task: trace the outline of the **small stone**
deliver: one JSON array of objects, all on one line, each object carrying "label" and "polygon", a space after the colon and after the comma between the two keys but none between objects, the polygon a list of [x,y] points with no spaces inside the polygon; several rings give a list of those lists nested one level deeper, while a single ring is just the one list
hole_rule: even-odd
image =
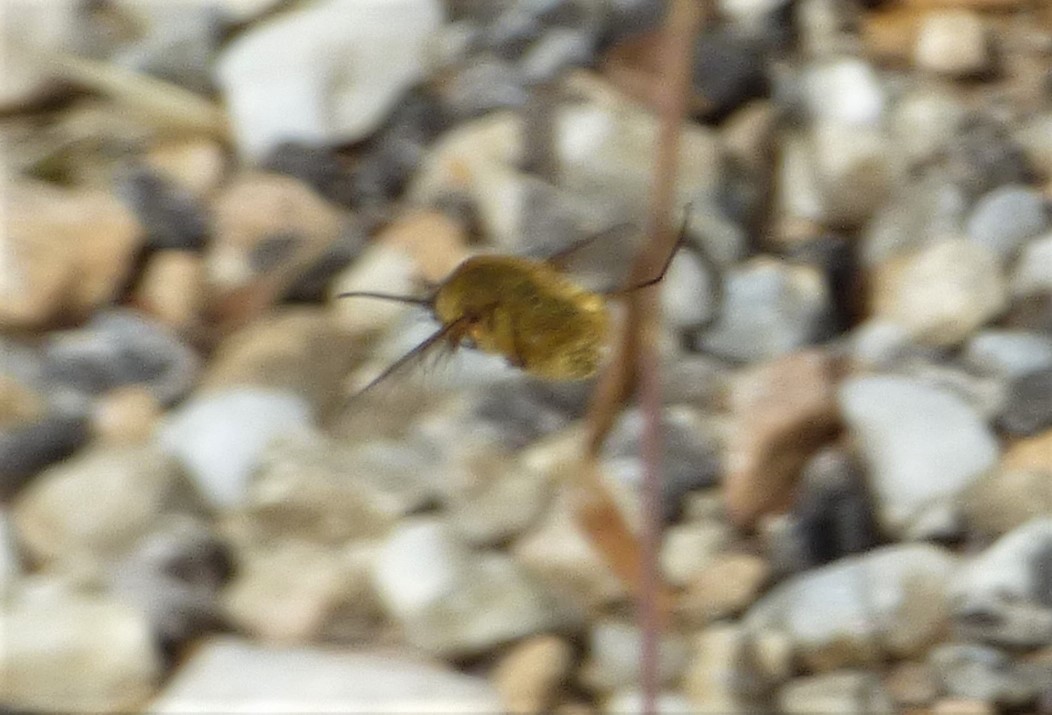
[{"label": "small stone", "polygon": [[1052,366],[1052,336],[1045,336],[1033,331],[989,329],[975,335],[965,346],[962,357],[968,365],[984,372],[1009,378],[1014,378],[1033,371]]},{"label": "small stone", "polygon": [[288,13],[270,22],[252,26],[224,50],[217,63],[217,77],[230,108],[241,153],[257,158],[282,141],[294,140],[317,144],[344,143],[368,137],[385,118],[400,94],[426,75],[426,41],[441,25],[443,13],[440,4],[432,0],[330,0],[320,5]]},{"label": "small stone", "polygon": [[681,330],[699,326],[712,318],[716,307],[712,299],[713,291],[712,282],[716,279],[690,251],[681,251],[673,259],[661,285],[661,300],[664,318],[672,325]]},{"label": "small stone", "polygon": [[168,652],[186,640],[223,626],[218,594],[231,572],[233,565],[225,545],[206,527],[195,519],[180,515],[173,518],[166,518],[117,562],[107,575],[107,583],[112,594],[121,601],[134,607],[147,616],[154,633]]},{"label": "small stone", "polygon": [[71,415],[53,414],[27,424],[0,430],[0,496],[10,497],[41,470],[75,452],[91,436],[87,418],[81,415]]},{"label": "small stone", "polygon": [[313,646],[290,648],[265,647],[230,636],[206,640],[176,673],[146,711],[155,715],[166,713],[173,715],[190,712],[230,712],[238,709],[307,712],[501,712],[501,702],[496,690],[481,677],[467,675],[402,654],[351,653],[346,650]]},{"label": "small stone", "polygon": [[226,158],[223,147],[216,140],[200,137],[191,137],[158,144],[150,148],[144,158],[147,164],[162,177],[185,190],[198,199],[205,199],[219,186],[226,168]]},{"label": "small stone", "polygon": [[963,635],[986,642],[1026,647],[1044,645],[1052,641],[1052,600],[1049,596],[1049,563],[1052,558],[1052,517],[1044,516],[1032,520],[1003,536],[990,547],[964,564],[954,577],[952,587],[952,602],[955,625]]},{"label": "small stone", "polygon": [[425,210],[407,214],[388,226],[374,241],[405,251],[412,258],[418,273],[424,280],[435,283],[441,282],[468,256],[466,231],[461,223],[445,214],[434,210]]},{"label": "small stone", "polygon": [[250,475],[259,465],[264,449],[273,438],[303,430],[312,426],[311,408],[303,399],[286,391],[245,387],[216,391],[194,397],[169,415],[159,434],[160,443],[167,452],[178,458],[208,500],[217,507],[230,507],[243,502]]},{"label": "small stone", "polygon": [[70,568],[80,562],[92,565],[126,550],[148,531],[159,516],[170,511],[197,507],[196,497],[180,474],[176,463],[150,445],[118,448],[99,448],[47,469],[18,497],[13,514],[21,541],[32,556],[41,562]]},{"label": "small stone", "polygon": [[350,206],[354,201],[353,172],[342,160],[333,147],[290,141],[280,143],[259,162],[259,167],[265,171],[290,176],[306,184],[323,197],[339,205]]},{"label": "small stone", "polygon": [[199,255],[188,251],[165,250],[154,253],[147,262],[133,300],[137,306],[174,330],[184,330],[196,324],[200,319],[204,303],[204,265]]},{"label": "small stone", "polygon": [[496,664],[492,677],[494,684],[501,696],[504,711],[518,715],[538,714],[550,711],[557,690],[568,676],[573,662],[572,648],[567,642],[557,636],[546,635],[533,637],[517,644]]},{"label": "small stone", "polygon": [[[644,711],[644,699],[642,693],[635,689],[624,689],[618,691],[606,700],[603,706],[603,712],[609,715],[633,715]],[[655,715],[693,715],[697,712],[689,700],[680,693],[673,691],[662,691],[657,694],[655,705]]]},{"label": "small stone", "polygon": [[1052,430],[1040,435],[1014,443],[1004,455],[998,469],[984,476],[965,495],[963,508],[968,524],[979,532],[989,535],[1002,535],[1036,517],[1052,516]]},{"label": "small stone", "polygon": [[497,57],[484,55],[468,58],[466,65],[461,67],[442,90],[445,103],[451,113],[458,117],[465,118],[477,117],[495,110],[520,108],[526,103],[528,95],[523,86],[524,80],[520,70],[512,63]]},{"label": "small stone", "polygon": [[893,703],[877,676],[868,672],[842,671],[833,673],[796,678],[781,689],[778,694],[780,712],[790,715],[806,715],[825,712],[856,713],[866,713],[874,715],[890,715],[896,711]]},{"label": "small stone", "polygon": [[213,203],[213,238],[205,255],[206,277],[215,294],[210,307],[217,318],[237,324],[255,316],[289,289],[339,237],[344,227],[344,216],[306,185],[291,177],[261,173],[246,173],[224,187]]},{"label": "small stone", "polygon": [[1017,297],[1043,293],[1052,293],[1052,233],[1030,241],[1023,249],[1011,276],[1011,290],[1013,295]]},{"label": "small stone", "polygon": [[[611,692],[627,686],[635,685],[639,682],[640,664],[640,632],[637,627],[623,622],[604,619],[592,625],[588,642],[588,658],[579,676],[586,685],[602,692]],[[658,663],[658,676],[660,684],[667,685],[678,681],[687,663],[688,647],[683,640],[667,632],[662,639]]]},{"label": "small stone", "polygon": [[997,188],[985,194],[979,199],[967,220],[966,231],[969,239],[992,250],[1004,260],[1011,260],[1030,238],[1040,235],[1049,228],[1049,218],[1040,192],[1027,186],[1009,184]]},{"label": "small stone", "polygon": [[858,441],[869,470],[869,481],[877,500],[880,523],[892,533],[919,535],[929,530],[942,528],[953,519],[959,495],[997,462],[999,446],[989,429],[975,412],[953,394],[929,387],[914,379],[888,376],[855,377],[844,382],[839,389],[840,406],[847,424]]},{"label": "small stone", "polygon": [[0,431],[29,424],[38,420],[44,416],[45,410],[45,403],[43,397],[29,386],[25,385],[12,375],[0,373]]},{"label": "small stone", "polygon": [[720,554],[713,558],[704,570],[699,572],[689,585],[681,603],[681,609],[694,619],[701,622],[735,616],[754,602],[770,572],[770,568],[763,558],[747,554]]},{"label": "small stone", "polygon": [[882,84],[872,66],[863,60],[851,57],[838,57],[818,62],[807,68],[803,82],[806,93],[807,106],[815,120],[857,127],[873,127],[880,123],[885,111],[886,99]]},{"label": "small stone", "polygon": [[112,301],[121,289],[141,242],[142,228],[128,210],[113,196],[96,190],[63,190],[41,183],[18,182],[9,187],[7,204],[10,209],[5,221],[8,236],[0,271],[0,327],[7,329],[41,328],[61,317],[82,318],[93,310]]},{"label": "small stone", "polygon": [[996,715],[997,709],[991,703],[976,699],[948,697],[942,698],[935,702],[931,709],[932,715]]},{"label": "small stone", "polygon": [[690,583],[708,568],[718,554],[731,540],[731,533],[726,525],[713,521],[690,521],[685,523],[674,525],[666,531],[662,545],[660,557],[663,575],[673,585],[684,586]]},{"label": "small stone", "polygon": [[114,309],[98,312],[82,327],[50,333],[44,345],[44,362],[43,378],[56,402],[71,410],[89,409],[96,397],[119,387],[139,385],[147,389],[161,405],[169,405],[184,396],[196,379],[200,362],[198,355],[175,334],[136,311],[127,309]]},{"label": "small stone", "polygon": [[721,137],[724,148],[731,156],[750,169],[758,169],[765,165],[767,150],[771,143],[776,122],[776,110],[769,100],[755,100],[745,105],[727,118],[721,126]]},{"label": "small stone", "polygon": [[201,391],[223,390],[238,386],[268,387],[292,391],[307,399],[320,414],[326,412],[345,397],[340,388],[341,381],[361,357],[360,338],[342,329],[335,318],[328,311],[315,307],[297,307],[273,311],[267,316],[250,324],[226,337],[211,357],[206,373],[199,382]]},{"label": "small stone", "polygon": [[884,685],[888,693],[898,708],[929,706],[941,692],[936,674],[929,664],[923,662],[905,661],[893,665],[884,680]]},{"label": "small stone", "polygon": [[625,586],[617,577],[584,532],[576,517],[569,495],[563,494],[556,498],[543,522],[533,531],[520,538],[512,548],[513,558],[528,572],[544,584],[546,590],[571,608],[583,613],[592,612],[623,599],[627,595]]},{"label": "small stone", "polygon": [[423,507],[437,496],[434,454],[405,440],[395,441],[377,440],[362,444],[349,444],[306,430],[299,434],[278,436],[265,448],[247,487],[243,505],[257,539],[264,541],[304,541],[336,546],[351,540],[375,538],[385,535],[401,517]]},{"label": "small stone", "polygon": [[[416,268],[412,257],[405,249],[381,243],[369,246],[355,263],[334,280],[332,294],[334,298],[342,293],[357,291],[379,291],[401,295],[414,295],[416,288],[413,282]],[[340,325],[349,332],[361,333],[389,326],[411,310],[410,306],[392,301],[386,301],[363,298],[347,298],[335,300],[335,312]]]},{"label": "small stone", "polygon": [[894,141],[900,147],[911,164],[918,165],[937,158],[939,153],[947,149],[965,116],[966,108],[958,94],[945,88],[925,84],[908,91],[896,104],[892,112],[891,121]]},{"label": "small stone", "polygon": [[941,162],[945,167],[948,178],[974,198],[998,187],[1008,184],[1025,184],[1031,181],[1032,170],[1024,150],[1013,137],[1007,121],[988,112],[974,112],[969,114],[958,128],[953,141],[948,145],[949,155]]},{"label": "small stone", "polygon": [[208,229],[204,209],[188,191],[147,169],[130,170],[118,180],[118,193],[124,201],[135,213],[145,232],[144,242],[147,249],[185,251],[199,251],[205,246],[208,236]]},{"label": "small stone", "polygon": [[379,618],[377,599],[368,583],[368,573],[363,569],[356,574],[336,550],[305,542],[290,540],[242,558],[235,577],[223,594],[223,604],[232,622],[243,631],[266,642],[281,644],[310,643],[322,638],[327,625],[341,609],[352,607],[365,618]]},{"label": "small stone", "polygon": [[454,447],[439,482],[444,485],[442,499],[454,528],[460,536],[473,545],[495,545],[506,542],[522,533],[538,519],[549,502],[552,484],[548,474],[543,471],[525,468],[502,447],[487,441],[466,440],[461,444]]},{"label": "small stone", "polygon": [[589,64],[593,59],[595,42],[592,34],[586,30],[566,27],[555,27],[546,31],[535,40],[519,61],[519,69],[526,83],[535,84],[555,81],[570,68]]},{"label": "small stone", "polygon": [[820,202],[817,212],[791,215],[813,220],[825,226],[841,229],[849,229],[863,225],[885,202],[891,190],[895,177],[889,157],[893,156],[891,142],[882,130],[861,128],[856,125],[828,121],[818,123],[812,128],[809,138],[810,157],[818,186]]},{"label": "small stone", "polygon": [[1010,383],[1004,409],[1000,417],[1000,425],[1008,434],[1028,436],[1035,434],[1052,426],[1052,365],[1018,375]]},{"label": "small stone", "polygon": [[162,408],[155,395],[144,387],[137,385],[116,388],[100,397],[93,408],[91,428],[96,437],[103,441],[111,444],[145,442],[153,435],[162,415]]},{"label": "small stone", "polygon": [[148,623],[143,615],[124,605],[97,598],[64,595],[32,602],[15,603],[4,613],[4,646],[0,660],[5,675],[3,699],[6,707],[30,711],[125,712],[138,709],[153,691],[161,674],[161,658],[155,647]]},{"label": "small stone", "polygon": [[695,338],[696,349],[727,359],[749,361],[769,359],[791,352],[822,338],[830,309],[828,291],[819,272],[810,267],[788,266],[772,258],[761,257],[752,259],[728,272],[724,279],[724,301],[720,317],[715,324]]},{"label": "small stone", "polygon": [[884,263],[875,279],[874,311],[877,316],[899,323],[916,339],[935,346],[951,346],[959,343],[979,327],[1002,312],[1007,304],[1007,291],[997,256],[988,248],[961,239],[945,239],[924,248],[898,262]]},{"label": "small stone", "polygon": [[782,631],[791,637],[795,650],[811,670],[824,671],[852,665],[864,665],[887,655],[907,657],[925,652],[941,636],[949,622],[948,582],[956,565],[953,556],[943,549],[926,544],[909,544],[884,547],[791,577],[763,596],[747,613],[744,624],[751,633]]},{"label": "small stone", "polygon": [[839,421],[834,384],[834,363],[827,355],[816,350],[788,355],[755,368],[739,379],[732,393],[734,427],[728,448],[727,475],[724,482],[725,496],[729,515],[739,526],[748,527],[765,513],[782,510],[790,505],[800,472],[812,453],[835,434]]},{"label": "small stone", "polygon": [[974,13],[962,9],[931,12],[926,16],[920,28],[914,52],[914,61],[918,68],[953,77],[969,76],[979,74],[987,68],[990,61],[987,36],[982,19]]},{"label": "small stone", "polygon": [[448,526],[433,517],[403,521],[381,546],[374,567],[373,578],[385,610],[401,624],[409,641],[432,653],[448,655],[482,653],[504,642],[555,627],[564,618],[549,599],[518,566],[498,553],[474,553],[453,537]]},{"label": "small stone", "polygon": [[7,508],[0,508],[0,592],[6,604],[10,596],[15,590],[17,583],[23,572],[22,558],[16,542],[15,531]]},{"label": "small stone", "polygon": [[944,688],[951,696],[1009,707],[1026,704],[1036,696],[1036,688],[1028,682],[1022,668],[1004,652],[992,647],[974,644],[946,643],[932,650],[928,659],[939,676]]},{"label": "small stone", "polygon": [[727,713],[737,714],[750,712],[750,693],[743,686],[747,681],[745,659],[747,637],[740,626],[735,624],[719,624],[707,627],[696,636],[690,661],[683,678],[683,688],[696,712]]}]

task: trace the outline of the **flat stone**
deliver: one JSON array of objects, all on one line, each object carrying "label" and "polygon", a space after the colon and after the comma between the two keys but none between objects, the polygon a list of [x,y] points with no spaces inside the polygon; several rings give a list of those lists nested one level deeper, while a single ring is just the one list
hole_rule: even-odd
[{"label": "flat stone", "polygon": [[4,614],[4,647],[0,655],[0,661],[4,674],[4,704],[10,708],[48,712],[64,711],[114,713],[138,710],[153,692],[161,674],[161,660],[146,618],[131,608],[108,600],[78,596],[53,597],[13,604]]},{"label": "flat stone", "polygon": [[784,631],[791,637],[795,650],[809,667],[819,672],[846,666],[863,665],[885,655],[901,657],[923,653],[940,637],[949,620],[948,581],[956,565],[953,556],[941,548],[925,544],[914,544],[878,548],[861,556],[847,558],[790,578],[763,596],[747,613],[744,623],[750,632]]},{"label": "flat stone", "polygon": [[440,26],[443,14],[439,3],[429,0],[333,0],[283,15],[271,22],[252,26],[224,50],[217,63],[217,74],[231,111],[240,151],[256,159],[281,141],[296,140],[317,144],[344,143],[366,137],[382,122],[400,94],[424,76],[426,41]]},{"label": "flat stone", "polygon": [[855,377],[842,383],[839,394],[841,409],[850,430],[859,441],[862,453],[869,468],[869,480],[878,501],[879,516],[883,526],[894,533],[915,534],[938,528],[953,519],[959,495],[997,462],[999,449],[996,439],[977,414],[956,396],[927,386],[913,379],[887,376]]},{"label": "flat stone", "polygon": [[300,711],[359,713],[391,712],[432,713],[437,711],[484,714],[501,711],[501,702],[495,689],[481,678],[461,674],[447,668],[402,655],[384,655],[316,647],[264,647],[228,636],[207,641],[174,676],[146,711],[150,713],[277,713]]}]

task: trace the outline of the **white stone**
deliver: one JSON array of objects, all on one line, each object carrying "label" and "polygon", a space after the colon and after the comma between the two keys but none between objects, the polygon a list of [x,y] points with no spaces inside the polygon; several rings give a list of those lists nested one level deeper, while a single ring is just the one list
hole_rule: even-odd
[{"label": "white stone", "polygon": [[708,274],[696,256],[691,251],[680,251],[674,258],[661,284],[661,300],[664,316],[667,321],[678,328],[687,328],[698,325],[709,319],[715,307],[711,298],[711,285],[713,277]]},{"label": "white stone", "polygon": [[1037,239],[1031,241],[1023,250],[1019,258],[1011,278],[1011,291],[1013,295],[1018,297],[1043,292],[1052,292],[1052,232]]},{"label": "white stone", "polygon": [[356,291],[369,291],[408,296],[414,295],[413,277],[415,268],[412,258],[402,249],[374,242],[345,270],[333,282],[334,311],[341,325],[350,331],[366,331],[389,326],[414,308],[408,304],[368,298],[350,298],[334,299],[340,293]]},{"label": "white stone", "polygon": [[220,57],[216,72],[228,104],[240,150],[249,157],[260,157],[283,140],[315,144],[343,143],[363,138],[374,130],[404,91],[427,73],[427,42],[443,22],[441,3],[436,0],[327,0],[252,27],[230,45]]},{"label": "white stone", "polygon": [[901,323],[916,340],[936,346],[949,346],[959,343],[976,329],[1002,312],[1007,304],[1007,288],[998,257],[989,249],[966,240],[951,238],[925,247],[909,258],[901,269],[893,273],[885,286],[878,288],[876,299],[877,316]]},{"label": "white stone", "polygon": [[966,344],[962,357],[969,365],[998,376],[1015,377],[1052,365],[1052,337],[1038,333],[1018,330],[986,330],[976,335]]},{"label": "white stone", "polygon": [[[643,696],[639,690],[631,689],[619,691],[606,700],[603,706],[603,712],[609,715],[635,715],[643,712]],[[683,694],[673,691],[663,691],[658,694],[655,705],[655,715],[695,715],[699,711]]]},{"label": "white stone", "polygon": [[1046,200],[1039,190],[1024,185],[1008,184],[988,192],[979,199],[967,221],[966,228],[969,239],[992,250],[1006,260],[1012,259],[1029,239],[1042,233],[1049,225],[1045,206]]},{"label": "white stone", "polygon": [[0,631],[3,635],[0,651],[0,700],[5,707],[21,710],[52,712],[132,712],[152,693],[161,672],[161,660],[146,618],[128,607],[108,601],[52,594],[50,598],[28,599],[8,606],[0,615]]},{"label": "white stone", "polygon": [[818,63],[808,69],[804,77],[805,95],[810,112],[816,119],[838,124],[843,124],[860,127],[873,127],[879,124],[884,114],[886,101],[881,83],[873,69],[867,62],[856,58],[842,57]]},{"label": "white stone", "polygon": [[243,502],[250,476],[259,464],[264,450],[273,438],[310,428],[312,424],[311,409],[306,400],[290,392],[269,389],[244,387],[211,392],[192,398],[170,414],[159,435],[161,445],[180,460],[206,497],[217,507],[230,507]]},{"label": "white stone", "polygon": [[990,61],[986,35],[982,20],[978,15],[964,10],[943,10],[929,13],[925,16],[917,37],[914,53],[914,61],[919,68],[951,76],[966,76],[982,71]]},{"label": "white stone", "polygon": [[859,443],[868,467],[869,479],[877,499],[880,520],[892,534],[921,536],[915,532],[926,522],[931,525],[950,519],[956,513],[958,498],[965,489],[996,463],[999,451],[997,440],[988,427],[964,401],[951,393],[932,388],[915,379],[890,376],[865,376],[846,380],[839,389],[839,402],[848,427]]},{"label": "white stone", "polygon": [[[589,658],[582,670],[581,680],[590,687],[605,692],[612,692],[624,687],[638,684],[640,671],[641,634],[639,628],[628,623],[606,619],[593,624],[589,638]],[[687,663],[688,653],[687,643],[672,633],[666,633],[662,637],[658,662],[658,676],[661,684],[670,684],[678,681]]]},{"label": "white stone", "polygon": [[948,620],[947,583],[956,565],[955,557],[944,549],[928,544],[907,544],[879,548],[858,557],[846,558],[790,578],[760,599],[747,613],[744,624],[752,633],[785,632],[790,636],[796,649],[814,670],[827,670],[853,664],[865,664],[885,656],[905,657],[923,651],[939,638]]},{"label": "white stone", "polygon": [[477,654],[513,639],[552,628],[565,621],[565,613],[513,563],[497,552],[473,552],[454,538],[448,525],[434,518],[422,518],[403,523],[382,545],[375,562],[373,577],[379,595],[387,611],[401,623],[409,641],[430,652],[446,655]]},{"label": "white stone", "polygon": [[207,641],[177,673],[146,712],[179,715],[191,713],[276,713],[303,712],[326,713],[475,713],[479,715],[502,711],[497,691],[484,679],[463,674],[407,656],[350,652],[345,649],[313,648],[266,648],[228,636]]},{"label": "white stone", "polygon": [[730,535],[726,526],[719,522],[689,522],[673,526],[666,533],[662,545],[660,557],[663,574],[670,583],[679,586],[686,586],[730,540]]}]

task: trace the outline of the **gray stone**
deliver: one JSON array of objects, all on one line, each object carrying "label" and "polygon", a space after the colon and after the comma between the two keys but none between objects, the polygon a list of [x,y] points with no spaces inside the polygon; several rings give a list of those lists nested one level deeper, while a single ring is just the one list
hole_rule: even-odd
[{"label": "gray stone", "polygon": [[23,569],[21,556],[15,538],[15,534],[8,508],[0,508],[0,602],[7,602]]},{"label": "gray stone", "polygon": [[976,413],[953,394],[932,388],[915,379],[889,376],[872,376],[849,379],[839,389],[840,405],[851,432],[859,442],[869,473],[869,480],[878,502],[880,521],[889,532],[916,537],[945,528],[955,517],[959,495],[996,462],[999,450],[997,441]]},{"label": "gray stone", "polygon": [[941,548],[926,544],[881,547],[862,556],[846,558],[790,578],[761,598],[747,613],[744,624],[753,633],[780,631],[789,634],[796,651],[813,670],[823,671],[853,665],[864,665],[885,656],[906,657],[925,652],[940,636],[947,624],[949,615],[946,590],[955,564],[953,556]]},{"label": "gray stone", "polygon": [[1052,643],[1052,600],[1048,577],[1052,555],[1052,517],[1034,519],[1006,534],[986,550],[965,563],[954,577],[951,588],[953,612],[956,625],[968,636],[988,642],[1017,646],[1037,646]]},{"label": "gray stone", "polygon": [[[589,657],[580,676],[586,685],[602,692],[612,692],[627,686],[639,685],[641,636],[639,627],[623,622],[606,619],[593,624],[590,631],[588,643]],[[688,648],[686,642],[672,634],[666,634],[662,639],[658,663],[659,682],[666,685],[678,682],[687,664]]]},{"label": "gray stone", "polygon": [[896,711],[891,698],[876,674],[856,671],[841,671],[826,674],[797,678],[782,687],[778,694],[780,712],[790,715],[808,715],[814,713],[864,713],[868,715],[890,715]]},{"label": "gray stone", "polygon": [[251,473],[258,467],[265,448],[275,437],[305,430],[312,426],[311,409],[307,402],[296,394],[279,390],[243,387],[215,391],[194,397],[172,412],[158,434],[160,443],[167,452],[177,457],[197,483],[202,493],[216,506],[229,507],[243,502]]},{"label": "gray stone", "polygon": [[941,680],[945,689],[952,695],[1010,707],[1027,703],[1037,695],[1039,686],[1031,682],[1022,666],[1014,662],[1005,652],[984,645],[948,643],[938,647],[931,652],[929,659]]},{"label": "gray stone", "polygon": [[725,276],[723,301],[720,316],[716,323],[695,338],[696,349],[732,360],[755,361],[777,357],[814,342],[825,336],[831,311],[829,292],[820,273],[813,268],[788,266],[772,258],[763,257],[753,259],[732,270]]},{"label": "gray stone", "polygon": [[199,521],[181,515],[166,518],[156,529],[142,539],[112,567],[107,576],[108,585],[115,598],[134,607],[148,618],[153,632],[167,648],[173,647],[188,639],[223,626],[218,594],[233,569],[232,557],[218,537]]},{"label": "gray stone", "polygon": [[200,508],[197,496],[180,472],[176,462],[152,446],[97,448],[44,471],[16,500],[13,516],[21,542],[36,560],[54,566],[92,565],[104,562],[128,549],[153,527],[158,518],[169,512]]},{"label": "gray stone", "polygon": [[203,3],[175,6],[159,3],[146,3],[134,6],[137,16],[134,20],[146,30],[128,46],[123,48],[114,58],[114,62],[134,71],[153,75],[205,95],[212,89],[211,76],[212,63],[223,34],[223,14],[217,5]]},{"label": "gray stone", "polygon": [[1038,190],[1023,185],[1004,185],[987,193],[979,199],[967,220],[966,229],[969,239],[989,248],[1005,260],[1013,258],[1029,239],[1047,230],[1049,222],[1044,199]]},{"label": "gray stone", "polygon": [[0,669],[4,674],[3,702],[5,707],[17,710],[44,712],[85,712],[114,713],[135,711],[153,691],[161,673],[161,658],[155,647],[147,618],[127,606],[102,599],[57,594],[49,597],[15,602],[3,614],[4,644],[0,652]]},{"label": "gray stone", "polygon": [[466,118],[481,115],[494,110],[520,107],[526,103],[527,93],[523,86],[524,80],[520,71],[511,63],[496,57],[478,56],[471,59],[468,64],[457,71],[443,91],[443,98],[450,111],[457,116]]},{"label": "gray stone", "polygon": [[871,268],[902,254],[948,236],[959,235],[968,205],[967,197],[961,188],[941,175],[933,174],[914,181],[904,182],[892,189],[891,197],[876,211],[864,228],[861,245],[861,263]]},{"label": "gray stone", "polygon": [[1000,426],[1012,435],[1031,435],[1043,431],[1052,424],[1052,365],[1018,375],[1011,381],[1005,401],[1004,409],[1000,417]]},{"label": "gray stone", "polygon": [[1019,330],[989,329],[977,334],[966,343],[963,353],[963,360],[970,366],[978,370],[1001,377],[1011,378],[1018,377],[1030,372],[1052,366],[1052,336],[1042,335],[1036,332]]},{"label": "gray stone", "polygon": [[474,553],[454,537],[448,525],[432,517],[405,521],[383,542],[375,562],[373,578],[385,610],[401,624],[409,641],[430,652],[446,655],[464,655],[484,652],[502,643],[556,626],[565,619],[551,599],[513,562],[495,552]]},{"label": "gray stone", "polygon": [[1022,251],[1011,276],[1011,289],[1014,296],[1024,296],[1037,293],[1052,293],[1052,232],[1030,242]]},{"label": "gray stone", "polygon": [[442,23],[442,7],[436,0],[332,0],[290,13],[266,23],[251,26],[223,51],[217,63],[217,76],[229,106],[239,148],[247,156],[260,157],[282,141],[295,140],[310,143],[340,143],[360,139],[372,133],[390,111],[400,94],[426,74],[426,42]]},{"label": "gray stone", "polygon": [[14,426],[0,431],[0,496],[9,497],[17,492],[28,481],[46,467],[72,454],[89,439],[89,421],[86,415],[52,414],[28,424]]},{"label": "gray stone", "polygon": [[594,39],[591,33],[583,30],[561,27],[551,29],[543,33],[531,46],[519,61],[519,67],[523,77],[528,82],[534,84],[554,81],[564,72],[572,67],[589,64],[593,60],[594,50]]},{"label": "gray stone", "polygon": [[492,713],[501,711],[501,702],[494,688],[482,678],[466,675],[403,655],[383,655],[315,647],[284,648],[262,647],[230,636],[207,641],[175,675],[146,711],[176,715],[191,712],[322,712],[367,713],[385,712],[426,713],[441,712]]}]

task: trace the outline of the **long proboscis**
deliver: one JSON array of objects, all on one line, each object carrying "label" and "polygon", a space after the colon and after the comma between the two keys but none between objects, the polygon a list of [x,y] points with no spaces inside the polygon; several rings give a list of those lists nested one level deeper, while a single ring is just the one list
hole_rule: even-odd
[{"label": "long proboscis", "polygon": [[370,298],[419,305],[429,307],[433,304],[431,297],[418,297],[397,295],[378,292],[364,291],[354,291],[337,294],[336,299],[349,297]]}]

